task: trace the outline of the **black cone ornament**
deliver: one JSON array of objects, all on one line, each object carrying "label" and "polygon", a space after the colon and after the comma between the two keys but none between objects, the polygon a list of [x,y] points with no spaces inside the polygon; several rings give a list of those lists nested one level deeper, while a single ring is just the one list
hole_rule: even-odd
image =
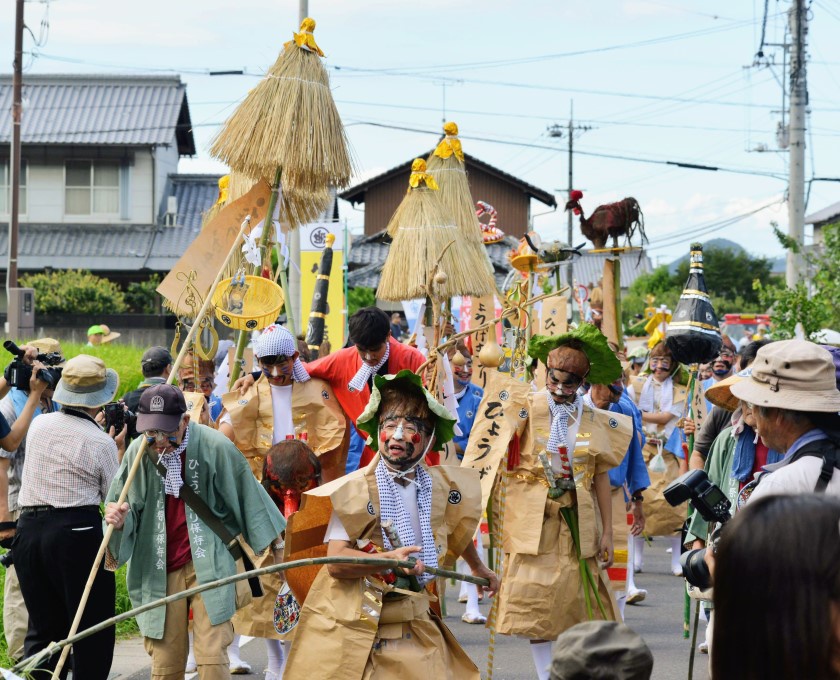
[{"label": "black cone ornament", "polygon": [[691,246],[688,279],[666,331],[666,344],[676,361],[684,364],[705,363],[716,357],[722,345],[718,320],[707,291],[703,271],[702,244],[694,242]]}]

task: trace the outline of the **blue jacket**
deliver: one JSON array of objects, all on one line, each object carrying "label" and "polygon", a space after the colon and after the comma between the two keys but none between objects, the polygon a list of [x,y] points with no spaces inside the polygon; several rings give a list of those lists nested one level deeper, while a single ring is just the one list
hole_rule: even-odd
[{"label": "blue jacket", "polygon": [[641,413],[628,395],[623,393],[618,403],[610,405],[609,410],[632,417],[634,425],[633,437],[629,447],[620,465],[608,471],[610,482],[613,487],[621,486],[626,482],[631,495],[650,486],[650,480],[647,468],[642,454],[645,438],[643,433]]},{"label": "blue jacket", "polygon": [[476,385],[469,385],[464,393],[459,400],[457,409],[458,425],[462,432],[462,435],[457,435],[453,438],[453,442],[461,447],[461,452],[458,456],[459,460],[463,458],[463,452],[466,448],[470,433],[483,396],[483,389]]}]

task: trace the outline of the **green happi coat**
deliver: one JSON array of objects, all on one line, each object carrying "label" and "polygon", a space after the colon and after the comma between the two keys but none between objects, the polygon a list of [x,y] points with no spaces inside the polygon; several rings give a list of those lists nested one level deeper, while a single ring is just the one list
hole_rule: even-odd
[{"label": "green happi coat", "polygon": [[[184,483],[190,485],[234,535],[242,535],[255,552],[262,552],[285,528],[285,520],[265,491],[255,479],[247,462],[237,448],[224,435],[209,427],[190,422],[185,468]],[[128,562],[127,584],[132,602],[135,607],[166,597],[166,531],[163,481],[153,464],[154,453],[145,457],[129,490],[127,501],[131,507],[122,530],[114,531],[108,546],[109,555],[108,568],[116,567]],[[198,583],[202,584],[236,574],[236,564],[220,539],[187,506],[186,517],[193,562]],[[210,621],[215,625],[231,619],[235,612],[235,585],[228,585],[201,593]],[[143,438],[137,438],[128,449],[108,493],[107,502],[117,501]],[[163,639],[165,607],[158,607],[137,617],[141,633],[148,638]]]}]

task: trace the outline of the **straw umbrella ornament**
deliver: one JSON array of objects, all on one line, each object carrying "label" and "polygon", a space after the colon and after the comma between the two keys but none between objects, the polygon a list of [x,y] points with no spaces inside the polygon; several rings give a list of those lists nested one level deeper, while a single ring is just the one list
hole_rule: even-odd
[{"label": "straw umbrella ornament", "polygon": [[[414,159],[407,192],[388,224],[387,231],[393,238],[382,272],[377,292],[377,298],[392,301],[402,301],[429,296],[432,300],[441,301],[459,295],[480,295],[474,275],[461,255],[461,242],[457,228],[442,203],[437,183],[427,171],[424,159]],[[430,276],[432,285],[429,291]]]},{"label": "straw umbrella ornament", "polygon": [[211,154],[228,165],[234,171],[255,179],[275,177],[278,171],[282,172],[284,190],[317,194],[329,186],[344,187],[348,185],[352,174],[352,165],[347,138],[330,89],[328,74],[321,60],[324,54],[314,40],[315,20],[306,17],[292,40],[284,44],[284,48],[262,81],[251,90],[217,135],[211,147]]},{"label": "straw umbrella ornament", "polygon": [[461,141],[458,137],[458,125],[452,121],[444,125],[445,136],[427,160],[428,172],[433,175],[440,188],[441,199],[447,213],[453,216],[459,235],[459,254],[465,265],[471,270],[474,280],[473,289],[481,290],[474,295],[487,295],[495,293],[495,282],[493,278],[493,268],[488,256],[483,242],[481,226],[476,215],[475,206],[469,187]]}]

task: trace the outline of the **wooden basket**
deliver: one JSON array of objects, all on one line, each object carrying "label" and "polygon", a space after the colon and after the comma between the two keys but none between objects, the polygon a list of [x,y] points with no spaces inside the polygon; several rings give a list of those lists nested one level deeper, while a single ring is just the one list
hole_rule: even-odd
[{"label": "wooden basket", "polygon": [[281,287],[271,280],[258,276],[249,275],[244,278],[248,286],[242,302],[242,310],[232,311],[227,306],[225,296],[233,279],[229,278],[221,281],[213,292],[212,301],[216,316],[225,326],[238,330],[260,330],[274,323],[284,303],[284,293]]}]

